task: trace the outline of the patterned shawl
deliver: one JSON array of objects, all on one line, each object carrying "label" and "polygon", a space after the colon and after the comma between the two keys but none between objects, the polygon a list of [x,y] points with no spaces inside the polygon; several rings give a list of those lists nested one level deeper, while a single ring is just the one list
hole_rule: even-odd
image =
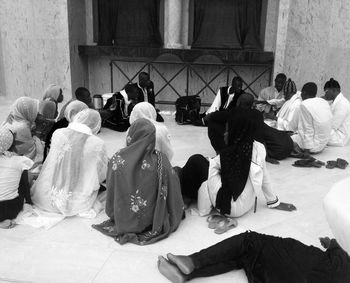
[{"label": "patterned shawl", "polygon": [[121,244],[129,242],[141,245],[150,244],[167,237],[172,232],[176,230],[183,216],[183,202],[181,194],[180,184],[177,176],[165,155],[155,150],[155,127],[149,120],[141,118],[137,120],[131,125],[127,139],[127,146],[123,149],[115,153],[108,165],[107,180],[107,192],[106,213],[111,219],[101,224],[92,226],[106,235],[113,237]]},{"label": "patterned shawl", "polygon": [[251,162],[253,144],[257,128],[256,116],[254,110],[237,108],[233,111],[229,121],[229,127],[228,146],[220,152],[221,174],[222,186],[217,194],[216,203],[216,208],[219,209],[221,214],[230,214],[231,208],[231,200],[236,201],[243,191],[245,187],[249,174]]},{"label": "patterned shawl", "polygon": [[23,121],[29,123],[29,126],[33,124],[38,114],[39,108],[39,101],[35,99],[28,97],[21,97],[16,100],[12,106],[11,112],[7,118],[6,122],[10,124],[14,121],[18,121],[19,122]]}]

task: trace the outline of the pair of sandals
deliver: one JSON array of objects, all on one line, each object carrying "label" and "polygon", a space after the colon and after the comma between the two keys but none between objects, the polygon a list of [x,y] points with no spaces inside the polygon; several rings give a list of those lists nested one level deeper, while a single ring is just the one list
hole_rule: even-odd
[{"label": "pair of sandals", "polygon": [[334,161],[335,160],[327,161],[327,163],[326,168],[331,169],[337,168],[341,169],[345,169],[348,165],[349,164],[346,160],[339,158],[338,159]]},{"label": "pair of sandals", "polygon": [[214,229],[214,232],[217,234],[222,234],[236,227],[237,227],[238,223],[236,219],[226,217],[222,215],[218,214],[213,214],[215,215],[211,215],[207,218],[208,226],[209,229]]},{"label": "pair of sandals", "polygon": [[294,164],[292,164],[292,166],[297,167],[311,167],[322,168],[320,167],[325,166],[325,163],[312,157],[310,157],[306,159],[301,159],[294,162]]}]

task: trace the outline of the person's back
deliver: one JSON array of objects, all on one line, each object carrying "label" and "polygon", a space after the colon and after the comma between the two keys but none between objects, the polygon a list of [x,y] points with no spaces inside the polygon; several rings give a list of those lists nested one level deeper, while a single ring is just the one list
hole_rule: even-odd
[{"label": "person's back", "polygon": [[331,137],[328,144],[335,146],[345,146],[348,142],[350,138],[350,103],[341,92],[334,101],[331,107],[332,112],[333,116],[332,123],[332,128]]},{"label": "person's back", "polygon": [[313,152],[317,152],[323,150],[323,149],[329,141],[332,127],[332,114],[328,103],[323,99],[319,97],[316,97],[305,100],[301,103],[300,110],[303,113],[300,117],[301,121],[298,123],[310,125],[303,130],[304,138],[306,148],[310,148]]}]

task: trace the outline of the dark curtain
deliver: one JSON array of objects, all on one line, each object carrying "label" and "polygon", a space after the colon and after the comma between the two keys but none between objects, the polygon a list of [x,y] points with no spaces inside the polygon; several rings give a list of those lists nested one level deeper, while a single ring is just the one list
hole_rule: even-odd
[{"label": "dark curtain", "polygon": [[99,45],[111,45],[114,41],[114,45],[123,46],[145,46],[158,47],[162,46],[162,42],[159,30],[159,14],[160,0],[99,0]]},{"label": "dark curtain", "polygon": [[194,0],[194,23],[192,48],[212,48],[235,49],[261,49],[260,36],[260,24],[262,5],[262,0]]}]

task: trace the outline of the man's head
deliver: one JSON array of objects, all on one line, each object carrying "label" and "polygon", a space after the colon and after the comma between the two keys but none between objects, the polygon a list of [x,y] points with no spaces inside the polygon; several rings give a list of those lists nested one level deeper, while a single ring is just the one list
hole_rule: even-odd
[{"label": "man's head", "polygon": [[242,92],[243,82],[242,78],[238,76],[235,76],[232,80],[232,81],[231,85],[233,89],[233,93],[240,93]]},{"label": "man's head", "polygon": [[284,85],[283,90],[284,95],[285,99],[285,100],[289,100],[297,91],[296,84],[290,79],[288,79]]},{"label": "man's head", "polygon": [[149,74],[145,72],[141,72],[138,77],[139,81],[139,85],[143,88],[148,86],[150,82],[150,78]]},{"label": "man's head", "polygon": [[317,85],[313,82],[309,82],[303,85],[305,86],[302,87],[301,94],[302,100],[306,100],[307,99],[316,97],[317,91]]},{"label": "man's head", "polygon": [[276,77],[274,83],[275,81],[275,87],[279,93],[281,91],[287,79],[286,75],[283,73],[278,73]]},{"label": "man's head", "polygon": [[84,102],[86,105],[90,106],[92,101],[91,95],[88,89],[84,87],[78,87],[75,92],[75,96],[77,100]]},{"label": "man's head", "polygon": [[240,95],[237,101],[237,102],[236,106],[245,109],[251,109],[253,105],[254,101],[254,96],[252,94],[248,93],[244,93]]},{"label": "man's head", "polygon": [[327,81],[325,85],[324,85],[325,99],[331,101],[335,99],[340,92],[341,90],[340,85],[337,81],[332,78],[328,81]]}]

